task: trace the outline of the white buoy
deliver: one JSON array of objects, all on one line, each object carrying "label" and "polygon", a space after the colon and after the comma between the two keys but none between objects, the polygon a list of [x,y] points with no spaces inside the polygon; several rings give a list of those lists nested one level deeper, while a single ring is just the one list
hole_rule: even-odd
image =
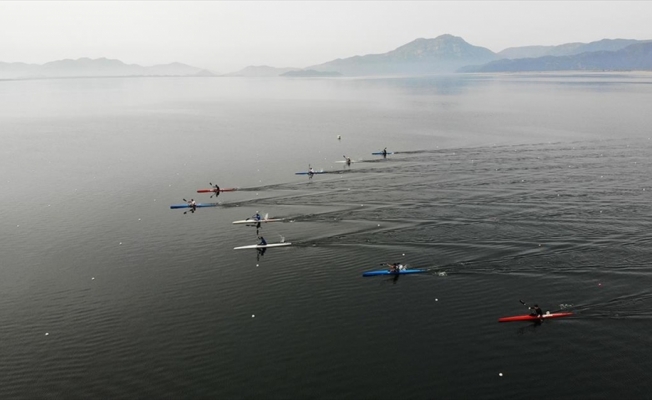
[{"label": "white buoy", "polygon": [[436,301],[438,301],[437,297],[435,300]]},{"label": "white buoy", "polygon": [[122,242],[119,242],[119,245],[122,245]]},{"label": "white buoy", "polygon": [[93,277],[90,279],[94,280],[96,278]]},{"label": "white buoy", "polygon": [[45,336],[48,336],[50,334],[47,332],[46,331]]},{"label": "white buoy", "polygon": [[252,318],[255,318],[255,316],[256,315],[252,314]]},{"label": "white buoy", "polygon": [[502,372],[498,374],[500,375],[498,376],[501,376],[502,378],[503,374]]}]

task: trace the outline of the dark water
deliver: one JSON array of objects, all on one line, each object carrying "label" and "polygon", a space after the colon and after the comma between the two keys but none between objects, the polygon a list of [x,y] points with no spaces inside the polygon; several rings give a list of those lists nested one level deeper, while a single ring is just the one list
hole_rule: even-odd
[{"label": "dark water", "polygon": [[[652,298],[650,204],[652,75],[597,74],[445,77],[386,80],[104,79],[0,82],[0,199],[0,314],[0,398],[415,398],[510,398],[601,399],[650,397]],[[255,229],[231,224],[258,211],[288,220],[261,228],[268,242],[289,241],[294,245],[258,253],[232,247],[256,243]],[[498,317],[527,313],[519,300],[553,311],[570,310],[577,316],[534,324],[497,324]],[[211,195],[194,193],[211,182],[242,190],[217,197],[222,206],[189,213],[168,208],[186,197],[208,203]],[[359,276],[394,260],[430,270],[427,274],[390,279]],[[311,179],[293,174],[310,165],[328,172]],[[399,153],[382,160],[369,154],[385,147]],[[344,154],[357,161],[349,169],[339,162]]]}]

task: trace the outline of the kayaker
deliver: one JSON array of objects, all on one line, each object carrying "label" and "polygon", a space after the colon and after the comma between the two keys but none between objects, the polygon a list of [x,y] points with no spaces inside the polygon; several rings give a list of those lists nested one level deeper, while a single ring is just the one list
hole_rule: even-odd
[{"label": "kayaker", "polygon": [[351,159],[348,157],[344,156],[346,161],[346,165],[349,166],[351,165]]},{"label": "kayaker", "polygon": [[308,170],[309,179],[312,179],[314,174],[314,171],[312,167],[310,165],[309,168],[309,172]]},{"label": "kayaker", "polygon": [[531,316],[535,316],[541,318],[543,317],[543,312],[536,303],[531,307],[527,307],[531,310],[533,310],[533,313],[532,311]]},{"label": "kayaker", "polygon": [[220,187],[216,184],[214,185],[215,191],[215,197],[219,196],[220,192]]},{"label": "kayaker", "polygon": [[188,204],[194,211],[196,208],[196,202],[193,200],[195,199],[191,199],[188,203]]},{"label": "kayaker", "polygon": [[386,158],[387,154],[387,148],[385,147],[382,152],[383,158]]},{"label": "kayaker", "polygon": [[267,242],[265,240],[263,236],[259,236],[260,241],[259,245],[267,245]]}]

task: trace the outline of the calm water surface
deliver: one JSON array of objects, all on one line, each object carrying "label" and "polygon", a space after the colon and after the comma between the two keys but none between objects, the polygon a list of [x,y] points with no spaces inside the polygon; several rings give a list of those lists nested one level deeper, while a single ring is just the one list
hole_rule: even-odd
[{"label": "calm water surface", "polygon": [[[652,129],[652,74],[556,74],[552,75],[479,75],[400,79],[74,79],[0,82],[0,198],[4,206],[0,211],[0,398],[243,398],[386,399],[481,398],[604,399],[649,397],[652,360],[651,179]],[[261,227],[267,242],[289,241],[294,245],[263,253],[232,248],[257,242],[255,229],[230,223],[259,212],[287,220]],[[497,324],[498,317],[527,313],[519,300],[553,311],[570,310],[577,316],[534,324]],[[241,190],[218,196],[219,206],[185,213],[168,207],[191,197],[201,202],[217,201],[195,191],[211,182]],[[398,260],[429,273],[395,279],[361,277],[361,273]],[[309,167],[328,172],[309,179],[293,174]],[[370,154],[385,147],[398,153],[383,159]],[[356,160],[349,168],[341,163],[344,154]]]}]

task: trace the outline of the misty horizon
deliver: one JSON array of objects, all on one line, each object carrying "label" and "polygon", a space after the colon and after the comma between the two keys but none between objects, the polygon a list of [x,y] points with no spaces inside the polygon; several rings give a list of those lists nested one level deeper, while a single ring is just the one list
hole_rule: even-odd
[{"label": "misty horizon", "polygon": [[302,68],[336,59],[371,54],[382,54],[419,38],[435,38],[443,34],[450,34],[464,38],[468,43],[486,48],[496,53],[512,47],[535,46],[552,46],[568,43],[587,43],[607,38],[650,39],[647,16],[652,14],[652,4],[645,2],[580,2],[576,3],[512,2],[365,2],[356,3],[288,2],[196,2],[132,3],[2,2],[0,6],[0,35],[12,39],[0,44],[1,62],[39,64],[58,60],[102,57],[145,66],[179,62],[221,74],[233,72],[249,66],[272,66],[278,68]]}]

